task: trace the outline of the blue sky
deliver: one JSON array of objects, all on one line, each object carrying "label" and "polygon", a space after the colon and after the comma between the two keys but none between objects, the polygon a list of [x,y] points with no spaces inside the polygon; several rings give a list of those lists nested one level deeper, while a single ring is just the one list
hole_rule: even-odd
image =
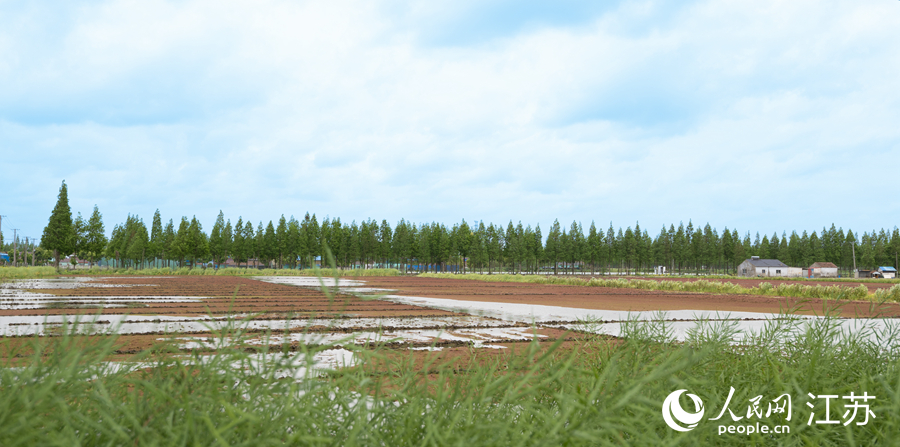
[{"label": "blue sky", "polygon": [[0,148],[4,178],[0,198],[3,232],[40,237],[65,178],[73,211],[88,215],[96,203],[109,230],[132,212],[149,221],[157,207],[165,220],[197,215],[208,231],[220,209],[234,222],[239,216],[257,222],[310,213],[358,221],[369,218],[421,222],[520,221],[547,229],[554,219],[627,227],[639,222],[654,235],[662,225],[683,221],[764,233],[818,230],[831,224],[861,232],[900,225],[897,166],[900,155],[900,1],[792,2],[629,2],[450,1],[446,2],[144,1],[29,2],[0,0]]}]

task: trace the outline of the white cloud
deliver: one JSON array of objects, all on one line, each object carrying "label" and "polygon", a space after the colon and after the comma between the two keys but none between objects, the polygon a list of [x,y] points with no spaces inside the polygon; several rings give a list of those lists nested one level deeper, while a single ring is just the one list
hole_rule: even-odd
[{"label": "white cloud", "polygon": [[899,156],[898,50],[892,43],[899,6],[882,2],[847,2],[823,6],[810,2],[698,2],[675,8],[654,2],[624,2],[591,18],[522,27],[497,24],[506,34],[464,30],[478,37],[450,45],[432,44],[427,36],[453,34],[441,26],[461,26],[460,9],[441,15],[445,4],[384,5],[337,2],[113,2],[85,3],[52,16],[56,32],[48,35],[38,7],[0,15],[0,83],[12,87],[0,91],[0,147],[12,162],[14,189],[3,193],[3,204],[39,233],[54,202],[59,179],[67,178],[74,207],[85,213],[97,202],[110,227],[130,211],[148,219],[158,206],[166,219],[195,214],[210,226],[218,211],[258,221],[309,211],[343,218],[457,222],[459,218],[550,224],[554,218],[628,226],[639,220],[653,233],[662,224],[686,220],[761,232],[812,229],[831,223],[858,228],[894,226],[898,206],[857,199],[867,191],[894,188],[891,164],[868,161],[867,150],[889,159]]}]

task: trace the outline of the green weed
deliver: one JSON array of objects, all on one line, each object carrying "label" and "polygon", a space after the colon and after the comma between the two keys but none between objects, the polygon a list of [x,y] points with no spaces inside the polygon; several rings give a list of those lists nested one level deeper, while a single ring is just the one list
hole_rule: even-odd
[{"label": "green weed", "polygon": [[[686,343],[674,343],[664,318],[648,322],[633,321],[626,325],[623,339],[613,342],[599,337],[573,347],[532,345],[522,353],[474,363],[466,370],[453,370],[430,362],[428,377],[410,361],[375,362],[391,352],[382,347],[357,352],[360,366],[324,374],[308,369],[313,353],[334,348],[328,345],[286,356],[280,352],[249,353],[240,345],[226,346],[213,355],[174,356],[159,351],[140,354],[131,365],[114,368],[104,361],[116,344],[113,337],[98,338],[90,344],[65,325],[56,337],[36,338],[27,364],[12,364],[11,355],[0,372],[0,444],[7,446],[32,445],[617,445],[891,445],[900,437],[900,363],[895,352],[866,338],[841,335],[836,320],[823,319],[803,327],[786,317],[735,346],[731,341],[733,328],[709,321],[688,335]],[[792,395],[792,420],[774,414],[764,421],[790,426],[789,435],[717,434],[718,422],[707,421],[722,408],[732,386],[735,390],[729,408],[745,418],[750,399],[762,395],[765,403],[782,394]],[[846,396],[850,393],[876,395],[869,403],[874,415],[866,425],[807,425],[809,393]],[[664,398],[679,388],[701,396],[708,415],[693,431],[682,433],[666,427],[660,412]],[[844,411],[833,410],[832,418],[839,419]]]}]

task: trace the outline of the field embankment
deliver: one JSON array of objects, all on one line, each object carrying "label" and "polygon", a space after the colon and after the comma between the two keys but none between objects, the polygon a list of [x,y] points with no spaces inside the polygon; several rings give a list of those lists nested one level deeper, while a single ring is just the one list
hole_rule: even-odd
[{"label": "field embankment", "polygon": [[838,301],[867,301],[877,303],[900,303],[900,284],[888,288],[880,288],[869,294],[869,288],[862,284],[853,287],[838,285],[809,285],[796,282],[761,282],[755,287],[746,287],[736,283],[724,281],[696,280],[689,281],[681,280],[673,280],[584,278],[568,277],[521,275],[439,274],[427,273],[418,276],[424,278],[429,278],[494,282],[528,283],[542,285],[558,285],[595,288],[639,290],[674,293],[696,293],[737,296],[748,295],[806,299],[816,299]]}]

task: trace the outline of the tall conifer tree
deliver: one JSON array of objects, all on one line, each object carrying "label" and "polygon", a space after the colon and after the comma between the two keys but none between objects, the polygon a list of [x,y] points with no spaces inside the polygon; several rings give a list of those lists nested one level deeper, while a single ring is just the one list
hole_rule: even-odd
[{"label": "tall conifer tree", "polygon": [[158,262],[155,261],[163,256],[164,246],[164,231],[159,210],[158,208],[153,215],[151,227],[150,236],[149,251],[148,256],[152,256],[154,259],[154,268]]},{"label": "tall conifer tree", "polygon": [[101,215],[97,206],[95,204],[92,214],[87,223],[86,242],[86,250],[89,254],[92,265],[100,257],[108,241],[105,235],[105,230]]},{"label": "tall conifer tree", "polygon": [[48,223],[43,232],[41,243],[42,247],[53,251],[57,270],[59,267],[59,259],[61,255],[69,255],[74,251],[76,239],[72,218],[71,210],[69,206],[67,194],[67,185],[63,179],[58,196],[58,200],[52,212]]}]

